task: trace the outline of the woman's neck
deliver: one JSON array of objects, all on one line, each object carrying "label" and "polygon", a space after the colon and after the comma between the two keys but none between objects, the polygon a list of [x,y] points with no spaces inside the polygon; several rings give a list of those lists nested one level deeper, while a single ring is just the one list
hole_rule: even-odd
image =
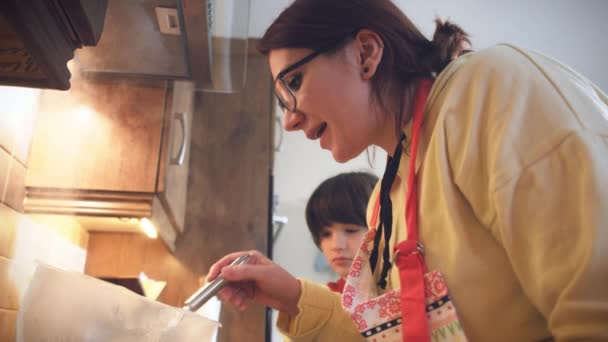
[{"label": "woman's neck", "polygon": [[[378,142],[377,146],[381,148],[386,152],[388,156],[393,157],[394,152],[403,130],[407,127],[412,117],[412,108],[419,80],[417,80],[406,86],[404,90],[400,92],[400,96],[403,96],[404,101],[395,101],[394,110],[383,115],[385,119],[381,125],[381,129],[379,131]],[[400,117],[396,114],[398,111],[399,105],[403,105]],[[399,131],[396,132],[397,120],[401,121]]]},{"label": "woman's neck", "polygon": [[[381,148],[386,152],[389,157],[393,157],[393,154],[395,150],[395,147],[398,141],[398,139],[394,134],[394,126],[387,129],[383,130],[384,134],[381,138],[381,142],[377,145]],[[390,132],[392,134],[386,134],[386,132]]]}]

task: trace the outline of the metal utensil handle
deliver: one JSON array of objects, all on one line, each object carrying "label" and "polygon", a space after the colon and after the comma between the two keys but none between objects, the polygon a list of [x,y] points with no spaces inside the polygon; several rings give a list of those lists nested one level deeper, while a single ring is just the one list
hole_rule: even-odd
[{"label": "metal utensil handle", "polygon": [[[216,279],[209,283],[205,286],[201,288],[185,301],[185,305],[183,308],[190,311],[196,311],[210,299],[214,296],[224,287],[227,282],[222,276],[221,272]],[[240,265],[246,263],[251,257],[250,253],[239,257],[233,261],[230,265]]]}]

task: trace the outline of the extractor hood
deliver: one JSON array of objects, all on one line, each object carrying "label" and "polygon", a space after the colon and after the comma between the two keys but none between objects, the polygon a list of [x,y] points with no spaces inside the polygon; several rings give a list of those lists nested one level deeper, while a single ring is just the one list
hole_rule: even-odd
[{"label": "extractor hood", "polygon": [[248,35],[250,0],[109,0],[103,34],[97,46],[81,49],[76,55],[76,63],[83,74],[87,76],[105,78],[167,79],[193,80],[197,90],[220,92],[237,92],[242,88],[245,81],[247,63]]}]

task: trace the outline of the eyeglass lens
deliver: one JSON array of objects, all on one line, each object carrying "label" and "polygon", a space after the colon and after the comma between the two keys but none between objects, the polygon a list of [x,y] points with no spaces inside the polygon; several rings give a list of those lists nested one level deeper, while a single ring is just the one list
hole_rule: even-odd
[{"label": "eyeglass lens", "polygon": [[295,99],[292,93],[281,79],[277,79],[275,83],[275,93],[280,105],[284,111],[286,110],[295,111]]}]

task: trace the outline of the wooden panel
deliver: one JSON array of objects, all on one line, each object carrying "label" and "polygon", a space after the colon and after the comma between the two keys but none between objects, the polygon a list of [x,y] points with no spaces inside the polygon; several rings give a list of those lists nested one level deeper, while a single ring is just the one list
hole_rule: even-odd
[{"label": "wooden panel", "polygon": [[185,221],[190,152],[193,102],[194,92],[192,82],[174,82],[174,87],[171,93],[166,120],[167,133],[166,137],[167,141],[162,143],[164,149],[161,153],[161,169],[158,186],[159,195],[175,227],[179,232],[183,232]]},{"label": "wooden panel", "polygon": [[159,236],[167,246],[171,252],[175,252],[175,243],[177,236],[177,231],[172,221],[168,215],[169,209],[163,205],[162,201],[158,198],[155,198],[153,202],[152,213],[151,221],[157,231]]},{"label": "wooden panel", "polygon": [[18,214],[11,209],[0,203],[0,257],[11,258],[14,254],[14,245],[16,228],[18,223]]},{"label": "wooden panel", "polygon": [[0,341],[5,342],[16,342],[16,329],[17,311],[0,309]]},{"label": "wooden panel", "polygon": [[[198,275],[205,275],[212,264],[225,254],[238,250],[257,249],[266,253],[268,245],[267,236],[268,230],[270,158],[272,153],[271,128],[273,123],[272,108],[271,78],[266,59],[254,52],[249,55],[246,88],[235,94],[200,93],[195,106],[190,163],[187,216],[185,233],[178,238],[175,255]],[[265,308],[253,307],[243,314],[228,306],[223,306],[221,320],[223,326],[218,335],[218,341],[265,341]],[[254,46],[255,42],[251,41],[249,45]]]},{"label": "wooden panel", "polygon": [[151,215],[153,194],[149,193],[136,193],[120,192],[98,191],[84,191],[60,189],[38,188],[27,187],[26,192],[26,199],[24,203],[25,212],[32,213],[75,215],[103,216],[108,217],[147,217]]},{"label": "wooden panel", "polygon": [[68,28],[59,22],[60,16],[51,2],[25,2],[17,0],[5,0],[0,3],[0,9],[4,15],[0,17],[0,64],[0,83],[4,84],[31,87],[41,87],[59,89],[68,89],[70,85],[70,73],[66,65],[69,60],[73,58],[73,50],[78,47],[78,43],[69,38],[70,34],[64,29]]},{"label": "wooden panel", "polygon": [[8,259],[4,257],[0,256],[0,308],[5,309],[18,309],[19,301],[19,294],[16,285],[13,280],[12,272],[13,262]]},{"label": "wooden panel", "polygon": [[19,212],[23,212],[23,204],[25,193],[25,186],[26,170],[24,166],[18,161],[13,159],[10,166],[9,170],[9,174],[6,187],[6,191],[4,199],[4,203],[15,210]]},{"label": "wooden panel", "polygon": [[159,239],[150,239],[140,234],[114,233],[102,233],[92,232],[90,236],[85,273],[97,277],[137,277],[142,271],[152,279],[166,281],[167,285],[159,297],[158,301],[175,306],[182,306],[184,301],[198,288],[198,278],[170,253],[165,245]]},{"label": "wooden panel", "polygon": [[70,92],[42,91],[39,117],[33,141],[27,180],[28,186],[76,189],[144,192],[155,192],[164,102],[164,89],[127,84],[110,84],[96,83],[75,79]]},{"label": "wooden panel", "polygon": [[0,76],[11,79],[38,80],[45,80],[45,72],[36,62],[34,58],[23,44],[22,40],[12,27],[10,23],[2,16],[0,19],[0,40],[2,44],[0,48]]}]

